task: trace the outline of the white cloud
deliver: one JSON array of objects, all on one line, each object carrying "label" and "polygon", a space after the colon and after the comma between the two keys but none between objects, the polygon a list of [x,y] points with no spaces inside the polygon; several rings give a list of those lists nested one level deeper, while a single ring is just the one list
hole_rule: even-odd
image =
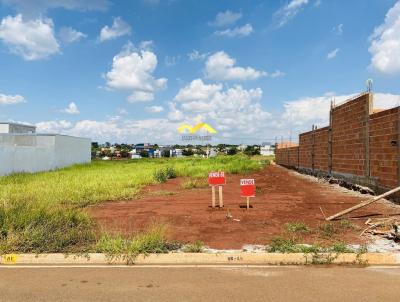
[{"label": "white cloud", "polygon": [[20,103],[24,103],[26,102],[24,97],[20,95],[9,95],[1,94],[0,92],[0,105],[12,105]]},{"label": "white cloud", "polygon": [[219,12],[216,16],[214,21],[209,23],[209,25],[219,27],[227,26],[233,24],[237,21],[242,17],[242,14],[240,13],[236,13],[229,10],[228,10],[224,12]]},{"label": "white cloud", "polygon": [[193,61],[198,60],[203,60],[211,53],[201,53],[197,50],[194,50],[190,53],[188,53],[189,60]]},{"label": "white cloud", "polygon": [[59,44],[54,35],[52,20],[47,18],[43,19],[29,20],[23,20],[22,15],[19,14],[14,17],[8,16],[2,19],[0,26],[0,38],[8,47],[10,51],[21,56],[26,60],[37,60],[46,58],[51,55],[59,52]]},{"label": "white cloud", "polygon": [[76,115],[80,113],[80,112],[77,106],[74,102],[72,102],[64,109],[60,111],[68,114],[75,115]]},{"label": "white cloud", "polygon": [[327,59],[330,60],[336,57],[338,53],[340,50],[341,49],[337,48],[333,50],[327,54]]},{"label": "white cloud", "polygon": [[96,10],[103,11],[108,9],[110,2],[107,0],[92,0],[88,1],[76,0],[50,0],[52,1],[44,0],[0,0],[2,3],[16,7],[17,11],[22,13],[25,16],[30,16],[39,17],[37,16],[45,15],[47,10],[57,8],[61,8],[71,10],[85,11],[90,10]]},{"label": "white cloud", "polygon": [[61,39],[64,43],[71,43],[76,42],[82,39],[87,37],[87,35],[74,29],[70,27],[62,27],[59,32],[59,35]]},{"label": "white cloud", "polygon": [[214,34],[218,36],[237,37],[242,37],[250,35],[253,31],[253,27],[248,23],[243,26],[239,27],[236,27],[232,29],[229,28],[224,30],[219,31],[215,31]]},{"label": "white cloud", "polygon": [[38,133],[61,133],[66,130],[72,127],[72,123],[68,121],[64,120],[60,120],[62,121],[48,121],[40,122],[36,124]]},{"label": "white cloud", "polygon": [[343,24],[340,24],[332,28],[332,33],[336,34],[337,35],[342,35],[343,33]]},{"label": "white cloud", "polygon": [[279,70],[278,70],[274,71],[275,72],[269,74],[269,77],[274,78],[284,77],[286,74],[286,73]]},{"label": "white cloud", "polygon": [[205,74],[207,78],[220,81],[229,80],[253,80],[258,78],[262,76],[267,76],[266,72],[262,71],[258,71],[250,67],[235,67],[236,60],[224,52],[220,51],[208,57],[205,68]]},{"label": "white cloud", "polygon": [[127,115],[128,113],[128,111],[126,109],[122,108],[117,108],[117,110],[116,110],[119,115]]},{"label": "white cloud", "polygon": [[371,67],[382,73],[391,74],[400,73],[400,1],[398,1],[387,13],[383,24],[382,24],[376,28],[370,38],[371,44],[368,51],[372,54],[371,62]]},{"label": "white cloud", "polygon": [[111,27],[107,26],[105,26],[101,29],[99,39],[101,42],[118,38],[125,35],[129,35],[131,32],[131,28],[129,24],[124,21],[120,17],[116,17],[115,19],[114,17],[113,23]]},{"label": "white cloud", "polygon": [[381,109],[388,109],[400,106],[400,95],[396,95],[387,93],[377,93],[375,94],[374,95],[374,108]]},{"label": "white cloud", "polygon": [[206,84],[200,79],[194,79],[190,84],[179,90],[178,94],[175,96],[175,100],[180,102],[195,101],[205,101],[210,99],[216,93],[222,89],[222,84]]},{"label": "white cloud", "polygon": [[164,62],[167,67],[170,67],[176,65],[177,61],[179,60],[179,56],[165,56],[164,58]]},{"label": "white cloud", "polygon": [[287,23],[297,15],[301,10],[304,6],[308,4],[308,0],[291,0],[290,2],[278,10],[274,15],[274,16],[277,21],[277,26],[280,27],[284,26]]},{"label": "white cloud", "polygon": [[133,102],[144,102],[153,100],[155,92],[166,87],[167,83],[167,78],[154,79],[153,73],[157,65],[157,57],[153,52],[145,50],[139,52],[132,50],[129,46],[113,58],[112,69],[105,76],[108,88],[132,91],[130,96],[128,97],[128,101]]},{"label": "white cloud", "polygon": [[144,50],[152,50],[152,49],[154,46],[154,42],[151,40],[144,40],[146,41],[141,41],[139,44],[139,49]]},{"label": "white cloud", "polygon": [[148,106],[147,108],[146,106],[146,111],[153,113],[159,113],[163,111],[165,109],[161,106]]},{"label": "white cloud", "polygon": [[170,119],[185,121],[191,123],[198,121],[204,121],[215,127],[221,137],[246,137],[246,135],[252,137],[260,134],[259,129],[266,126],[271,114],[263,110],[261,104],[262,91],[260,88],[245,90],[239,84],[225,90],[221,84],[206,84],[200,79],[195,79],[189,84],[181,89],[175,97],[175,102],[170,105]]}]

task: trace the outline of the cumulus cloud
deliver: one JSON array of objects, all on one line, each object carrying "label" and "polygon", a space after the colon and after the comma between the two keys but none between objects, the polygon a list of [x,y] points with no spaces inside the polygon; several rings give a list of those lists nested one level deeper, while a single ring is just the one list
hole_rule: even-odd
[{"label": "cumulus cloud", "polygon": [[214,34],[218,36],[235,37],[244,37],[250,35],[253,31],[253,26],[252,28],[251,24],[248,23],[243,26],[239,27],[236,27],[232,29],[230,28],[223,30],[219,31],[215,31]]},{"label": "cumulus cloud", "polygon": [[214,21],[210,22],[209,21],[209,25],[217,27],[222,27],[234,24],[237,21],[241,18],[242,18],[242,14],[240,12],[236,13],[229,10],[224,11],[226,12],[219,12],[216,16]]},{"label": "cumulus cloud", "polygon": [[76,115],[80,113],[80,112],[77,106],[74,102],[70,102],[66,109],[61,110],[61,112],[73,115]]},{"label": "cumulus cloud", "polygon": [[146,106],[146,111],[152,113],[159,113],[163,111],[165,109],[161,106],[148,106],[147,108]]},{"label": "cumulus cloud", "polygon": [[100,32],[99,40],[102,42],[109,40],[115,39],[122,36],[131,34],[131,26],[119,17],[115,17],[117,18],[114,18],[112,26],[110,27],[107,25],[102,28]]},{"label": "cumulus cloud", "polygon": [[0,93],[0,105],[12,105],[21,103],[25,103],[26,101],[24,97],[20,95],[7,95]]},{"label": "cumulus cloud", "polygon": [[276,12],[275,11],[274,18],[275,18],[277,23],[277,27],[281,27],[288,23],[291,19],[292,19],[307,5],[309,1],[307,0],[291,0],[290,2],[281,8]]},{"label": "cumulus cloud", "polygon": [[400,72],[400,1],[398,1],[387,13],[383,24],[382,24],[376,28],[370,38],[371,46],[370,44],[369,51],[372,57],[370,66],[381,73],[392,74]]},{"label": "cumulus cloud", "polygon": [[195,79],[191,83],[184,87],[179,91],[170,107],[172,114],[168,117],[178,120],[194,123],[194,121],[204,121],[213,125],[222,137],[245,137],[246,135],[257,136],[257,132],[263,124],[266,125],[271,115],[263,109],[260,102],[262,97],[262,90],[259,88],[246,90],[240,85],[225,89],[221,84],[206,84],[200,79]]},{"label": "cumulus cloud", "polygon": [[70,27],[62,27],[59,32],[59,36],[61,40],[65,43],[71,43],[76,42],[82,39],[87,37],[87,35],[74,29]]},{"label": "cumulus cloud", "polygon": [[68,121],[64,120],[60,120],[62,121],[48,121],[40,122],[36,124],[38,134],[39,133],[65,133],[64,131],[69,129],[72,127],[72,123]]},{"label": "cumulus cloud", "polygon": [[59,44],[54,35],[53,24],[52,20],[47,18],[32,20],[23,20],[22,15],[19,14],[14,17],[12,16],[8,16],[3,19],[0,24],[0,38],[8,47],[11,52],[21,56],[26,60],[37,60],[46,58],[53,54],[59,53]]},{"label": "cumulus cloud", "polygon": [[144,102],[153,100],[155,92],[166,87],[168,79],[164,78],[155,79],[153,73],[157,65],[157,56],[152,52],[147,50],[135,51],[129,46],[113,58],[112,68],[105,76],[108,88],[132,91],[128,99],[129,102]]},{"label": "cumulus cloud", "polygon": [[340,50],[341,49],[337,48],[333,50],[327,54],[327,59],[330,60],[336,57],[338,53]]},{"label": "cumulus cloud", "polygon": [[241,67],[235,66],[236,60],[224,52],[220,51],[208,57],[205,66],[205,74],[207,78],[220,81],[229,80],[253,80],[267,75],[267,73],[263,71],[259,71],[254,69],[250,67]]}]

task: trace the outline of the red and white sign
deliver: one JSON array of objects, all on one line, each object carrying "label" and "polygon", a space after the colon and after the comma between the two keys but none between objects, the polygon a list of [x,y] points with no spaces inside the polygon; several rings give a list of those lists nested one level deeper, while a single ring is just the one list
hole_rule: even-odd
[{"label": "red and white sign", "polygon": [[210,186],[214,186],[225,185],[225,173],[220,171],[221,172],[210,172],[208,176],[208,183]]},{"label": "red and white sign", "polygon": [[256,190],[255,183],[254,179],[242,179],[240,180],[241,190],[241,197],[255,197],[255,192]]}]

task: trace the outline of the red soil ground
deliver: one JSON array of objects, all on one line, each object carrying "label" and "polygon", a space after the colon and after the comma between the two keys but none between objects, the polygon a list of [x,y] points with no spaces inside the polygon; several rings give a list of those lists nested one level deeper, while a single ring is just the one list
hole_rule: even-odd
[{"label": "red soil ground", "polygon": [[[244,176],[236,175],[227,175],[227,183],[224,187],[224,209],[211,209],[211,188],[191,189],[182,189],[181,184],[186,180],[182,178],[169,180],[167,183],[146,187],[141,198],[129,201],[107,202],[87,208],[88,212],[98,223],[102,230],[131,234],[144,229],[153,221],[168,223],[169,228],[168,239],[183,242],[193,242],[199,239],[212,248],[240,248],[245,244],[265,244],[271,238],[285,234],[284,223],[300,221],[317,230],[325,221],[320,209],[321,206],[327,216],[356,204],[370,196],[362,196],[335,186],[319,182],[276,165],[271,165],[260,171],[244,177],[254,178],[258,189],[257,196],[251,199],[252,208],[248,211],[240,206],[246,200],[240,197],[239,179]],[[367,218],[388,215],[400,215],[400,207],[385,201],[381,201],[350,213],[348,217],[359,229],[341,230],[333,239],[358,244],[361,240],[359,235]],[[324,242],[319,232],[313,232],[302,237],[303,242]],[[241,221],[236,221],[226,218],[228,208],[233,218]],[[174,195],[165,195],[166,192],[174,192]]]}]

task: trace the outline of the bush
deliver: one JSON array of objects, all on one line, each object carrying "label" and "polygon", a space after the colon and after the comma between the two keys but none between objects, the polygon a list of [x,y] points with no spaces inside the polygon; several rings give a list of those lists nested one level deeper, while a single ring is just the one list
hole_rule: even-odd
[{"label": "bush", "polygon": [[176,178],[176,173],[173,167],[169,167],[169,166],[162,169],[156,170],[154,173],[154,178],[157,182],[161,183],[166,182],[167,178],[168,179]]},{"label": "bush", "polygon": [[184,246],[182,250],[186,253],[201,253],[203,251],[204,247],[204,243],[201,241],[196,241],[192,244],[189,244]]}]

